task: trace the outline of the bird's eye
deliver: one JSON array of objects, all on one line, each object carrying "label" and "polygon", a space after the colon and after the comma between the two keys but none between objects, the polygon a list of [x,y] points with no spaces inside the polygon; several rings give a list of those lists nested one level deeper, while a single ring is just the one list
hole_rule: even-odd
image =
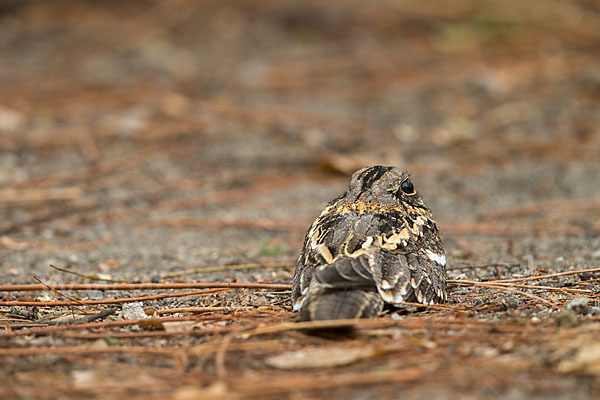
[{"label": "bird's eye", "polygon": [[404,193],[408,195],[412,195],[415,194],[415,190],[414,186],[410,180],[408,178],[401,183],[401,188]]}]

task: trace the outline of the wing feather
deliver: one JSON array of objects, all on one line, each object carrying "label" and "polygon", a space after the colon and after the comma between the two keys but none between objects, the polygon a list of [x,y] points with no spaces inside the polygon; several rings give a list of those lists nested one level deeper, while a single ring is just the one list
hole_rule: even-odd
[{"label": "wing feather", "polygon": [[418,255],[410,255],[400,254],[396,251],[391,251],[380,249],[372,267],[376,266],[381,269],[380,275],[374,271],[373,275],[382,277],[376,281],[378,290],[384,300],[389,303],[408,302],[418,302],[424,304],[443,301],[445,297],[445,279],[441,279],[436,272],[441,266],[435,265],[435,261]]},{"label": "wing feather", "polygon": [[340,258],[331,264],[319,266],[313,274],[314,281],[326,288],[375,288],[375,282],[371,268],[371,263],[367,260],[371,257],[369,253],[364,253],[356,258],[348,257],[344,257]]}]

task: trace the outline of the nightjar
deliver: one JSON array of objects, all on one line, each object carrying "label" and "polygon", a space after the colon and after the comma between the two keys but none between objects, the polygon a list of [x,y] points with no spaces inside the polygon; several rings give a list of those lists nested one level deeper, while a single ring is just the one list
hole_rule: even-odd
[{"label": "nightjar", "polygon": [[376,166],[360,169],[353,174],[347,191],[329,203],[307,232],[292,282],[292,300],[294,311],[300,311],[299,321],[353,318],[365,318],[376,317],[383,309],[384,303],[416,302],[428,305],[446,300],[446,259],[436,224],[429,209],[425,205],[406,172],[394,167]]}]

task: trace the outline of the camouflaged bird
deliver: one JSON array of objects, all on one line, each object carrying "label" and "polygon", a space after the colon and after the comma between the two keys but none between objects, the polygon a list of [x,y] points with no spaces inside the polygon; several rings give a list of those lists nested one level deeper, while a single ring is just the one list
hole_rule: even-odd
[{"label": "camouflaged bird", "polygon": [[395,167],[375,166],[364,168],[355,172],[351,179],[348,190],[329,204],[308,230],[292,281],[292,300],[294,311],[300,311],[299,321],[353,318],[365,318],[376,317],[382,310],[385,303],[416,302],[429,305],[446,300],[446,258],[435,222],[430,211],[416,191],[407,173]]}]

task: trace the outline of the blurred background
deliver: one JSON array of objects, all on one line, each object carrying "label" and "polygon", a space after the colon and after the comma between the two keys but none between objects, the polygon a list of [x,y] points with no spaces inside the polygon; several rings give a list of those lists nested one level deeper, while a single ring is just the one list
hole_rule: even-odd
[{"label": "blurred background", "polygon": [[[475,0],[433,1],[186,1],[5,1],[0,2],[0,263],[10,280],[30,282],[32,272],[52,276],[47,264],[68,265],[80,271],[147,280],[181,268],[245,262],[280,261],[294,263],[306,228],[329,200],[345,189],[349,174],[365,165],[390,164],[410,171],[441,226],[452,266],[490,262],[527,263],[532,268],[595,264],[600,256],[600,161],[600,2],[593,0],[561,1]],[[232,274],[222,278],[248,280],[255,276]]]}]

